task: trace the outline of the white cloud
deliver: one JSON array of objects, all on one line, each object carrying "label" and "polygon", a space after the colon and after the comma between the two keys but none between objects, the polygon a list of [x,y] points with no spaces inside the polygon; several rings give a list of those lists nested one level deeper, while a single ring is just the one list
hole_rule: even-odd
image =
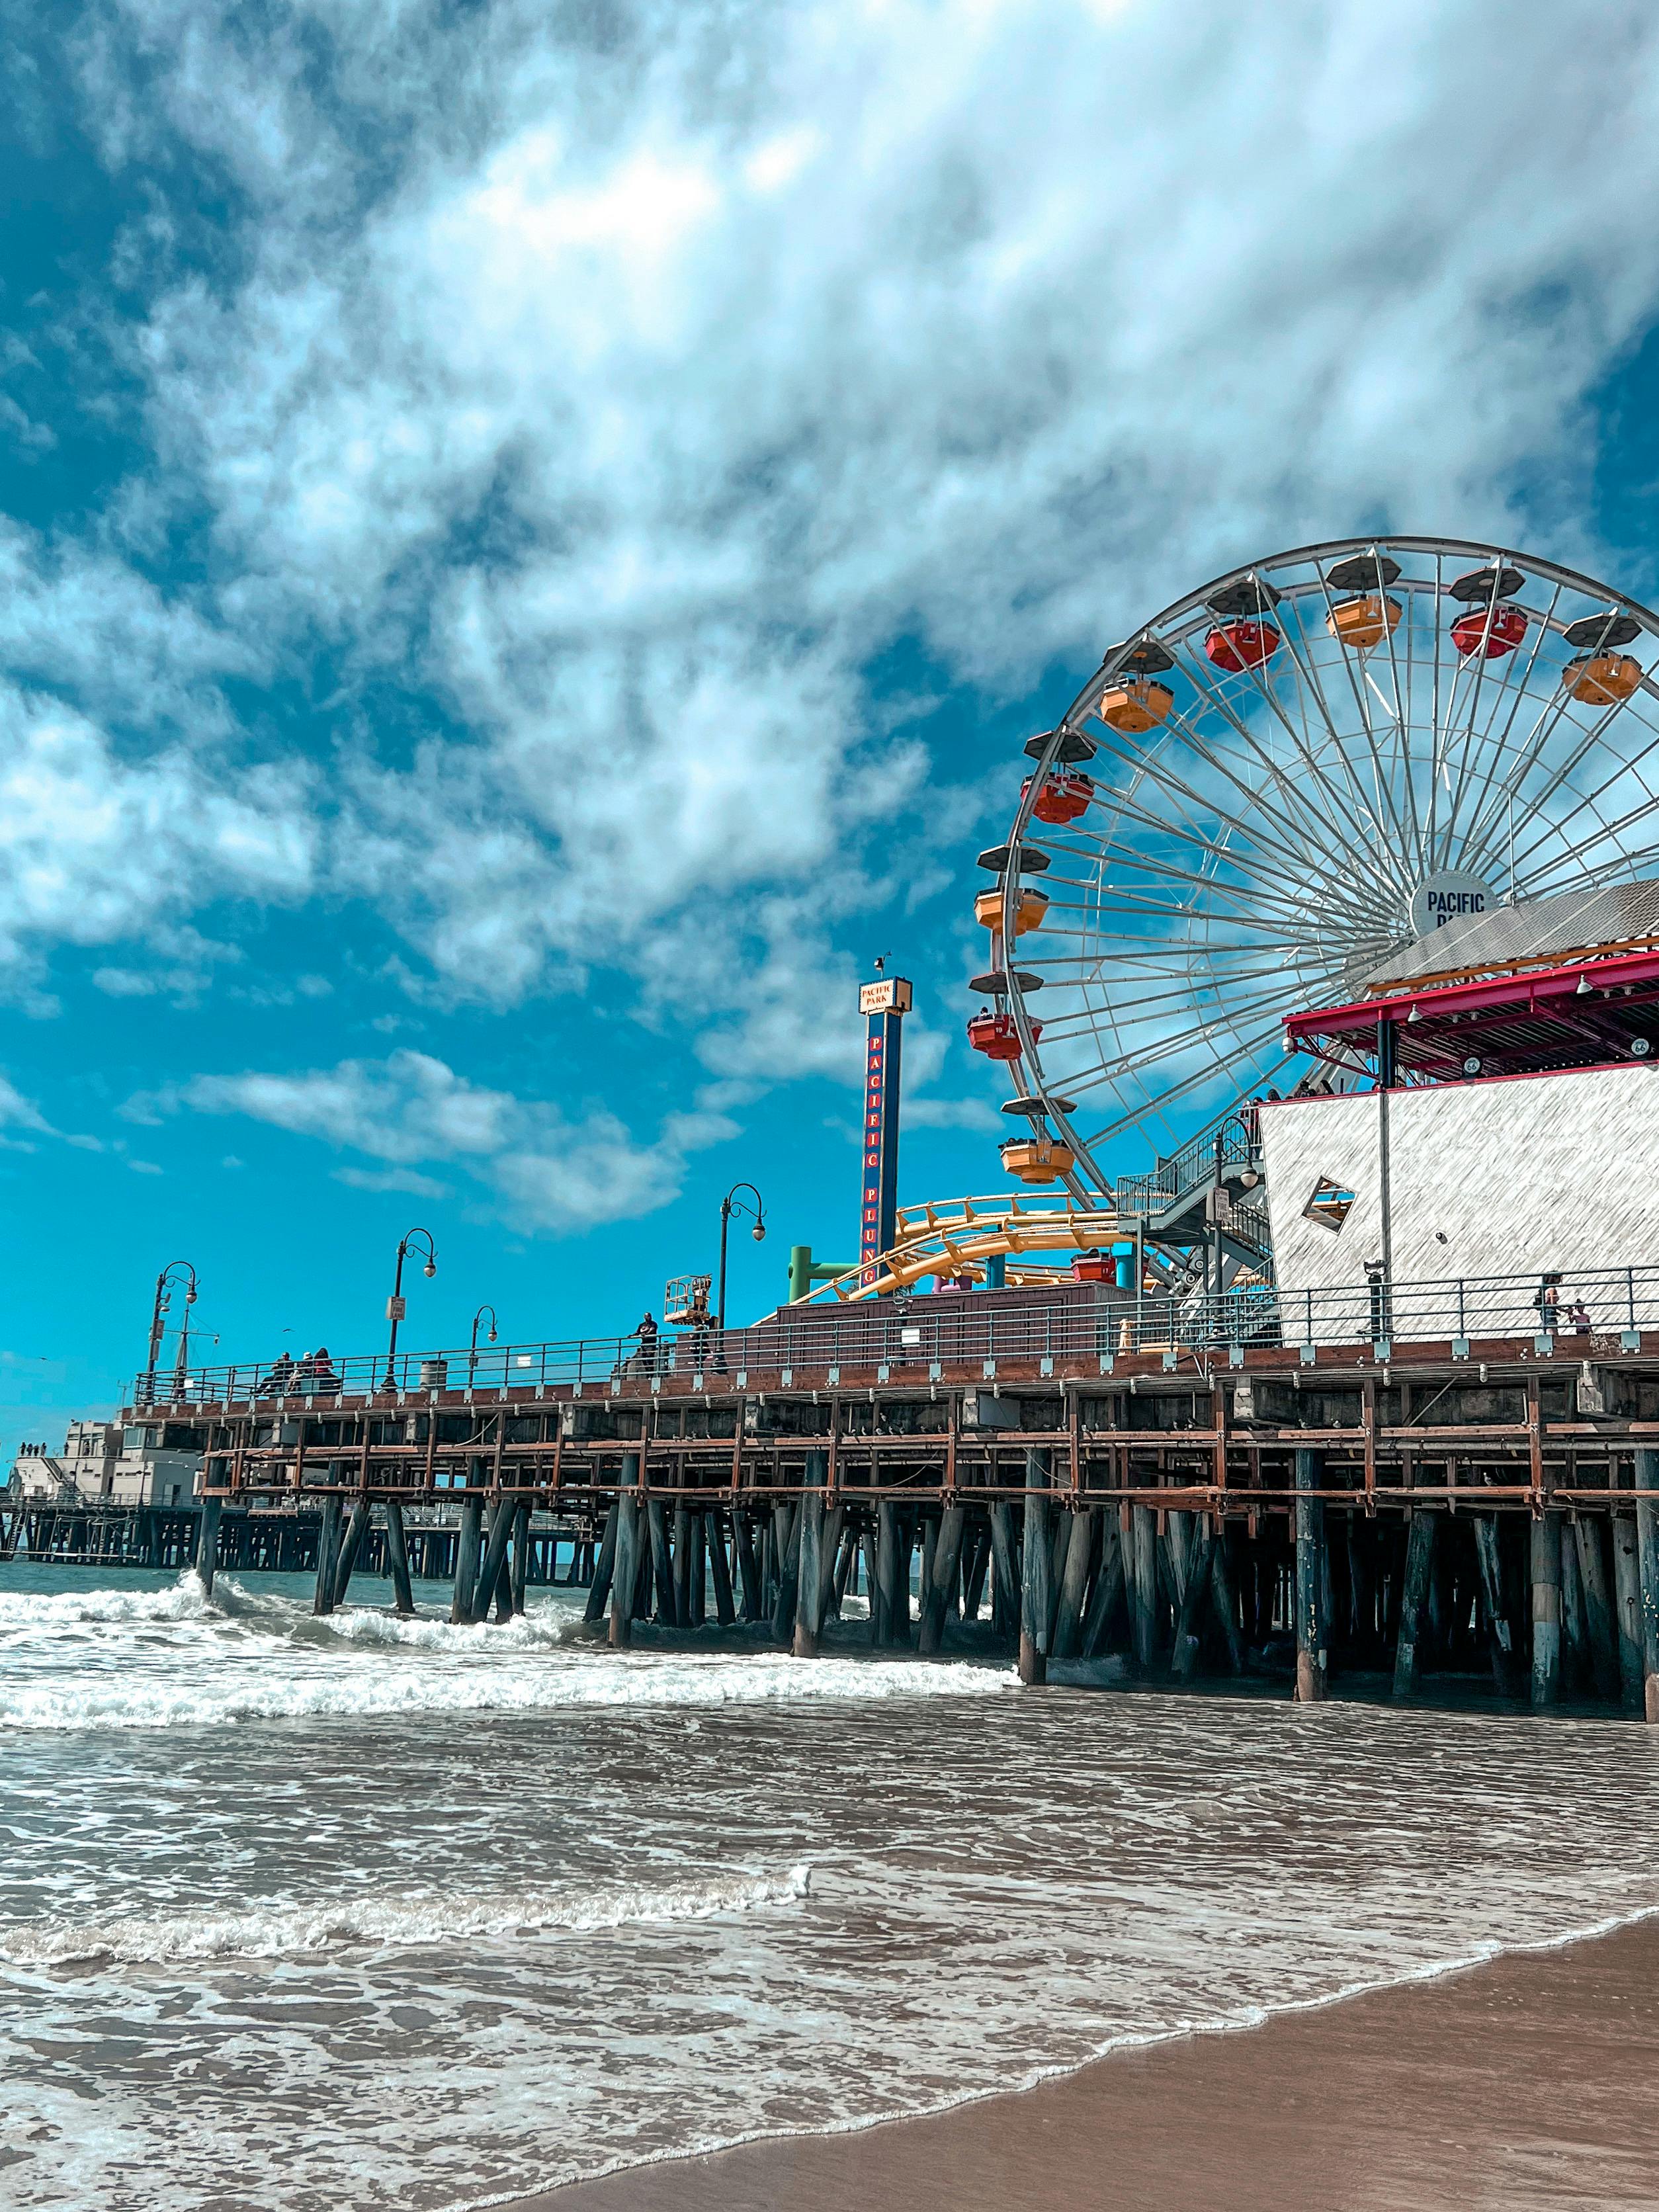
[{"label": "white cloud", "polygon": [[338,1179],[360,1188],[438,1197],[447,1189],[422,1169],[441,1162],[470,1176],[515,1224],[547,1229],[574,1229],[651,1212],[677,1195],[688,1153],[735,1135],[735,1124],[708,1109],[669,1116],[653,1142],[638,1143],[617,1117],[600,1109],[575,1118],[547,1103],[473,1085],[432,1055],[403,1049],[380,1061],[347,1060],[334,1067],[296,1073],[200,1076],[169,1092],[134,1097],[123,1110],[133,1120],[148,1123],[183,1108],[208,1114],[239,1114],[388,1164],[382,1169],[341,1168]]},{"label": "white cloud", "polygon": [[[869,696],[881,656],[912,642],[938,676],[1012,697],[1044,678],[1060,691],[1128,622],[1237,557],[1368,523],[1533,536],[1577,555],[1595,453],[1586,396],[1659,309],[1659,21],[1626,0],[1598,10],[1594,40],[1571,10],[1401,0],[1385,14],[1302,0],[1209,11],[1002,0],[737,10],[694,0],[616,13],[602,41],[529,0],[461,11],[326,0],[255,14],[199,0],[110,0],[82,50],[91,119],[112,161],[187,177],[192,151],[234,187],[224,258],[169,264],[165,222],[130,240],[126,281],[149,295],[137,346],[160,465],[130,490],[122,520],[137,543],[163,544],[169,514],[207,519],[206,582],[168,605],[106,550],[12,549],[22,599],[0,641],[29,683],[6,733],[40,763],[0,826],[0,954],[39,938],[109,944],[222,893],[280,902],[322,888],[369,899],[437,970],[441,992],[504,1003],[605,966],[633,977],[647,1018],[696,1024],[709,1072],[735,1083],[854,1071],[829,939],[884,881],[866,845],[908,823],[922,891],[965,833],[957,763],[927,763]],[[345,672],[334,775],[217,756],[230,676],[283,668],[321,641]],[[368,680],[402,689],[424,744],[381,740],[353,703]],[[131,710],[151,735],[135,750],[102,734]],[[1522,519],[1516,472],[1547,487],[1548,508]],[[41,704],[48,685],[73,692],[90,720]],[[647,1147],[643,1188],[673,1173]]]}]

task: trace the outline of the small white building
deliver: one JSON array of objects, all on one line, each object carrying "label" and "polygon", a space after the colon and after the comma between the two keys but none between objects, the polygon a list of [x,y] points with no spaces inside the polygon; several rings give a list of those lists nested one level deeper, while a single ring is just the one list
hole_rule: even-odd
[{"label": "small white building", "polygon": [[199,1491],[203,1439],[198,1430],[183,1424],[156,1422],[124,1427],[118,1423],[77,1419],[70,1423],[61,1454],[49,1455],[45,1442],[23,1443],[12,1466],[9,1486],[13,1500],[65,1504],[102,1503],[161,1508],[189,1504]]}]

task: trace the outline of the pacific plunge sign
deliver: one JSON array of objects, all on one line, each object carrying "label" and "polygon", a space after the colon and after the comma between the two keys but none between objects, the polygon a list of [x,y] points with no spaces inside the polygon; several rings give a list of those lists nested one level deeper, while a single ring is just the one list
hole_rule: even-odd
[{"label": "pacific plunge sign", "polygon": [[1413,893],[1409,910],[1410,925],[1415,937],[1421,938],[1448,923],[1487,912],[1492,902],[1488,888],[1480,878],[1465,872],[1444,870],[1428,875]]}]

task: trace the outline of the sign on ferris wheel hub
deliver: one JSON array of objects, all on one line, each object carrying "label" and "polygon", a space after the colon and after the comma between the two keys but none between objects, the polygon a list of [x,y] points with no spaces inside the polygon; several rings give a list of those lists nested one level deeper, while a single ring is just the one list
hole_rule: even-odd
[{"label": "sign on ferris wheel hub", "polygon": [[1447,923],[1488,912],[1497,902],[1486,882],[1480,876],[1463,871],[1448,869],[1437,871],[1424,878],[1412,896],[1408,913],[1413,936],[1421,939]]}]

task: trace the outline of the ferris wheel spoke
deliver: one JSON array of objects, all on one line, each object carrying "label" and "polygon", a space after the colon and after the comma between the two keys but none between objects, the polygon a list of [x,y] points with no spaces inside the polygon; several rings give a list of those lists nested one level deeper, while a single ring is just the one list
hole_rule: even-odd
[{"label": "ferris wheel spoke", "polygon": [[[1380,756],[1369,707],[1351,654],[1342,653],[1341,665],[1362,728],[1373,769],[1373,792],[1366,795],[1337,728],[1334,714],[1327,702],[1322,683],[1317,692],[1331,732],[1353,788],[1355,803],[1362,806],[1372,820],[1380,842],[1387,843],[1387,829],[1376,817],[1388,787],[1387,779],[1380,773]],[[1295,608],[1297,629],[1302,639],[1310,669],[1314,665],[1313,645],[1302,618],[1302,608],[1298,602]],[[1334,611],[1328,580],[1321,574],[1321,594],[1327,615],[1328,629]],[[1396,837],[1404,842],[1404,827],[1395,815],[1392,825]],[[1299,670],[1304,663],[1291,645],[1292,659]],[[1289,623],[1285,629],[1289,642]]]},{"label": "ferris wheel spoke", "polygon": [[[1195,1070],[1159,1094],[1162,1104],[1175,1103],[1202,1085],[1212,1082],[1218,1072],[1225,1072],[1226,1064],[1218,1060]],[[1088,1136],[1086,1141],[1091,1150],[1133,1127],[1143,1117],[1146,1109],[1127,1104],[1122,1111]],[[1261,1052],[1280,1031],[1276,1023],[1237,1040],[1235,1066]],[[1243,1097],[1250,1089],[1291,1063],[1281,1050],[1267,1066],[1253,1066],[1245,1080],[1234,1082],[1234,1097]],[[1085,1080],[1071,1084],[1069,1088],[1083,1092],[1099,1085]]]},{"label": "ferris wheel spoke", "polygon": [[[1274,817],[1301,850],[1301,863],[1305,866],[1311,838],[1313,850],[1328,850],[1334,828],[1351,818],[1351,803],[1304,747],[1297,749],[1305,770],[1325,792],[1334,813],[1330,817],[1313,816],[1307,793],[1298,787],[1296,778],[1267,753],[1249,726],[1206,677],[1188,645],[1188,678],[1226,722],[1281,793],[1299,808],[1309,808],[1311,817],[1305,827],[1275,808]],[[1200,739],[1188,718],[1182,722],[1182,733],[1192,746],[1218,773],[1230,778],[1255,807],[1262,805],[1261,790],[1242,779]],[[1371,866],[1373,857],[1339,832],[1338,842],[1357,866]],[[1277,717],[1295,744],[1294,733],[1281,712]],[[1338,739],[1338,756],[1347,764]],[[1265,687],[1258,684],[1258,693],[1266,696]]]},{"label": "ferris wheel spoke", "polygon": [[[1636,823],[1652,817],[1657,797],[1637,775],[1645,797],[1621,817],[1611,822],[1600,823],[1595,832],[1572,847],[1553,855],[1536,874],[1546,878],[1561,867],[1577,865],[1595,851],[1596,846],[1609,839],[1621,836],[1625,830]],[[1633,865],[1636,860],[1645,857],[1655,849],[1650,844],[1636,854],[1621,854],[1619,862],[1601,864],[1612,866]],[[1580,798],[1578,810],[1600,813],[1592,799]]]},{"label": "ferris wheel spoke", "polygon": [[[1504,686],[1510,700],[1501,733],[1489,724],[1487,769],[1481,788],[1470,796],[1468,808],[1471,828],[1464,840],[1465,848],[1478,841],[1478,830],[1499,765],[1507,751],[1522,702],[1531,695],[1529,689],[1545,639],[1551,635],[1559,613],[1563,587],[1557,582],[1544,615],[1533,620],[1531,641],[1524,665],[1517,665]],[[1522,750],[1522,757],[1504,778],[1506,789],[1514,790],[1519,775],[1525,774],[1525,753],[1537,740],[1538,732],[1553,726],[1547,708],[1534,720],[1532,737]],[[1449,839],[1455,832],[1457,813],[1462,811],[1463,794],[1460,788],[1448,826]]]},{"label": "ferris wheel spoke", "polygon": [[[1218,1035],[1230,1043],[1237,1034],[1234,1022],[1224,1017],[1212,1015],[1183,1029],[1168,1032],[1125,1052],[1110,1064],[1109,1073],[1117,1075],[1141,1073],[1201,1043],[1213,1043]],[[1252,1017],[1258,1017],[1268,1006],[1293,1008],[1298,994],[1287,988],[1263,994],[1252,1004]],[[1044,1024],[1044,1037],[1050,1036],[1048,1024]]]},{"label": "ferris wheel spoke", "polygon": [[[1555,771],[1541,792],[1529,795],[1526,805],[1510,835],[1519,836],[1540,819],[1549,801],[1563,791],[1573,791],[1572,781],[1580,767],[1592,757],[1598,746],[1605,744],[1609,727],[1629,708],[1624,702],[1609,707],[1582,738],[1566,762]],[[1659,733],[1638,719],[1638,727],[1650,733],[1648,742],[1639,751],[1617,761],[1614,769],[1619,777],[1633,773],[1659,749]],[[1537,839],[1519,849],[1516,856],[1516,866],[1537,849]],[[1583,799],[1575,794],[1574,805],[1583,805]],[[1557,713],[1565,714],[1564,705]]]},{"label": "ferris wheel spoke", "polygon": [[[1245,851],[1261,846],[1277,853],[1286,866],[1299,870],[1310,866],[1314,852],[1301,831],[1287,821],[1282,823],[1291,843],[1264,834],[1261,818],[1252,824],[1211,796],[1200,792],[1167,762],[1161,778],[1159,794],[1164,811],[1138,805],[1120,791],[1112,793],[1110,806],[1146,827],[1168,835],[1170,799],[1173,797],[1188,827],[1186,834],[1206,853],[1237,864],[1238,850],[1220,845],[1193,819],[1188,803],[1203,816],[1212,817],[1237,836]],[[1175,717],[1170,725],[1210,768],[1242,793],[1248,804],[1265,814],[1259,791],[1243,780],[1200,742],[1182,718]],[[1267,817],[1277,824],[1282,820],[1275,811]]]}]

